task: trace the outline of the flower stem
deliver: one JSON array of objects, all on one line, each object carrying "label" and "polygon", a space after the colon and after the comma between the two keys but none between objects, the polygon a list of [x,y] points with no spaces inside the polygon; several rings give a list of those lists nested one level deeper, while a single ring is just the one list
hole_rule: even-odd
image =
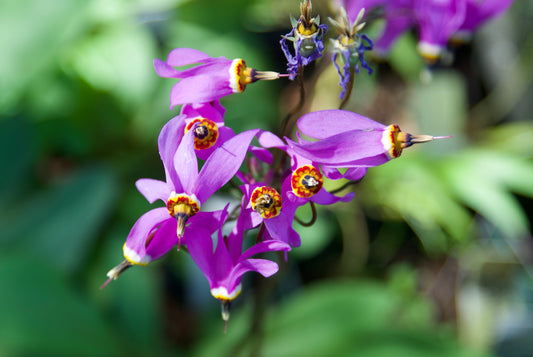
[{"label": "flower stem", "polygon": [[339,106],[339,109],[343,109],[344,107],[347,103],[351,95],[354,83],[355,73],[353,67],[350,67],[349,72],[350,78],[347,86],[347,90],[343,99]]},{"label": "flower stem", "polygon": [[305,222],[301,221],[298,217],[295,216],[294,218],[301,226],[305,227],[309,227],[313,225],[316,221],[317,217],[317,213],[316,208],[314,202],[310,201],[309,201],[312,212],[312,217],[310,221],[309,222]]},{"label": "flower stem", "polygon": [[297,77],[298,79],[300,97],[299,95],[299,101],[296,106],[291,109],[287,114],[283,121],[283,126],[281,132],[282,137],[290,134],[292,130],[292,123],[292,118],[303,108],[305,101],[305,89],[303,77],[304,69],[302,65],[298,70],[298,75]]}]

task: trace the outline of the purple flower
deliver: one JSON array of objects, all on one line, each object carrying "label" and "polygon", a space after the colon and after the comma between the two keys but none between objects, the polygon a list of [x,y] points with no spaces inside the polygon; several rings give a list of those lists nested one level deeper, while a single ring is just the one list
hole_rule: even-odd
[{"label": "purple flower", "polygon": [[347,14],[350,21],[354,22],[363,8],[367,14],[374,8],[390,3],[394,3],[396,1],[378,0],[343,0],[341,2]]},{"label": "purple flower", "polygon": [[235,136],[233,130],[225,125],[223,117],[225,110],[217,99],[215,101],[207,103],[191,104],[187,104],[183,105],[180,114],[169,121],[165,126],[167,132],[173,132],[175,136],[172,140],[174,140],[176,149],[184,134],[194,127],[194,145],[196,154],[200,159],[205,160],[219,147],[226,141]]},{"label": "purple flower", "polygon": [[466,0],[466,14],[463,22],[456,32],[451,36],[455,40],[464,42],[469,40],[476,29],[486,21],[501,14],[508,9],[513,2],[513,0],[485,0],[481,1],[477,0]]},{"label": "purple flower", "polygon": [[395,41],[405,32],[416,25],[416,19],[414,15],[413,4],[414,0],[398,0],[394,1],[391,1],[387,3],[384,9],[385,27],[375,44],[375,51],[377,56],[384,59],[388,54]]},{"label": "purple flower", "polygon": [[[350,84],[350,76],[351,78],[350,68],[354,68],[355,73],[359,73],[359,63],[371,74],[372,70],[368,65],[364,58],[365,51],[373,49],[373,41],[364,34],[361,35],[357,33],[364,27],[365,23],[359,23],[364,15],[364,9],[361,10],[353,23],[351,23],[345,10],[341,7],[341,16],[340,23],[330,18],[330,20],[335,27],[338,33],[338,37],[332,40],[334,46],[333,61],[340,78],[340,84],[342,88],[339,99],[343,98]],[[344,68],[340,68],[336,60],[340,53]]]},{"label": "purple flower", "polygon": [[[257,243],[242,253],[243,236],[248,228],[241,218],[237,223],[232,232],[225,238],[222,234],[221,229],[218,230],[216,248],[214,249],[211,234],[207,229],[197,229],[194,238],[190,240],[187,246],[191,257],[206,277],[209,283],[212,295],[222,302],[223,312],[222,317],[226,323],[229,317],[229,303],[240,294],[242,288],[241,279],[246,272],[255,271],[266,277],[270,277],[278,271],[278,264],[266,259],[251,258],[256,254],[273,251],[287,251],[291,249],[289,245],[283,242],[271,240]],[[226,217],[221,218],[220,228]]]},{"label": "purple flower", "polygon": [[420,35],[418,46],[418,51],[427,61],[431,63],[437,60],[441,55],[446,46],[449,39],[460,27],[465,19],[466,9],[466,0],[415,0],[414,5],[415,15],[418,23]]},{"label": "purple flower", "polygon": [[201,206],[214,193],[230,180],[240,168],[251,141],[259,130],[250,130],[242,133],[227,141],[207,159],[202,169],[198,173],[198,164],[194,149],[194,127],[184,136],[177,146],[179,134],[168,125],[162,129],[159,139],[159,149],[165,170],[166,182],[150,179],[139,179],[135,185],[151,204],[159,199],[166,203],[166,207],[155,208],[143,215],[135,224],[129,234],[123,248],[126,261],[108,273],[109,279],[116,279],[121,272],[131,265],[144,265],[164,255],[176,244],[186,244],[195,237],[195,232],[197,228],[205,225],[206,229],[211,232],[215,230],[207,217],[213,213],[199,212]]},{"label": "purple flower", "polygon": [[[312,10],[311,0],[300,2],[300,9],[301,15],[298,21],[291,17],[292,29],[289,33],[282,37],[280,41],[281,48],[287,60],[289,78],[292,80],[297,76],[299,68],[303,67],[322,56],[325,47],[323,41],[324,36],[327,31],[327,25],[320,23],[320,17],[315,18],[311,16]],[[294,55],[289,49],[287,40],[293,42]]]},{"label": "purple flower", "polygon": [[340,168],[356,168],[377,166],[385,163],[392,159],[399,157],[404,149],[416,143],[420,143],[446,137],[435,137],[427,135],[413,135],[402,132],[396,124],[387,126],[355,113],[342,110],[324,110],[306,114],[299,119],[297,125],[301,133],[320,140],[315,142],[311,142],[300,139],[298,143],[290,141],[289,146],[292,151],[301,156],[312,161],[317,164]]},{"label": "purple flower", "polygon": [[[279,74],[275,72],[261,72],[246,66],[244,60],[240,59],[229,60],[223,57],[214,58],[198,50],[187,48],[176,48],[169,53],[166,62],[154,58],[154,66],[158,75],[167,78],[177,78],[182,79],[173,86],[170,95],[170,109],[176,105],[188,103],[203,103],[210,102],[233,93],[243,92],[247,85],[258,80],[271,80],[279,78]],[[194,67],[182,70],[177,70],[172,67],[181,67],[192,64],[199,64]]]}]

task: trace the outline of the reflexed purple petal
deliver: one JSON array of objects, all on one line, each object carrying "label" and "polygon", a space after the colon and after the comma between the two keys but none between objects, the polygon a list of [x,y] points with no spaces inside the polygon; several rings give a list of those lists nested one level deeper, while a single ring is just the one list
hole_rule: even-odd
[{"label": "reflexed purple petal", "polygon": [[[349,180],[356,181],[362,179],[368,170],[367,167],[356,167],[352,168],[349,168],[344,174],[344,178],[348,179]],[[388,162],[388,158],[384,158],[387,160]]]},{"label": "reflexed purple petal", "polygon": [[420,33],[419,49],[421,49],[422,53],[431,56],[438,55],[438,48],[444,48],[450,37],[460,26],[463,23],[466,11],[466,0],[449,0],[439,1],[415,0],[415,4],[414,8],[416,17],[419,25]]},{"label": "reflexed purple petal", "polygon": [[280,148],[285,151],[287,145],[280,138],[274,134],[268,131],[264,131],[262,129],[258,135],[257,135],[260,145],[265,148]]},{"label": "reflexed purple petal", "polygon": [[361,9],[365,8],[365,15],[367,14],[374,8],[388,3],[388,0],[352,0],[350,1],[345,1],[345,7],[349,20],[353,23],[356,19]]},{"label": "reflexed purple petal", "polygon": [[176,233],[177,225],[177,220],[171,217],[165,220],[158,229],[153,237],[149,242],[146,248],[146,253],[154,260],[158,259],[163,256],[173,248],[178,242],[178,238]]},{"label": "reflexed purple petal", "polygon": [[273,155],[266,149],[258,147],[252,146],[250,146],[249,149],[250,152],[261,161],[269,165],[272,165],[273,161]]},{"label": "reflexed purple petal", "polygon": [[279,269],[278,264],[269,260],[263,259],[248,259],[237,264],[233,270],[228,280],[234,283],[234,287],[238,285],[240,281],[242,276],[247,272],[254,271],[259,273],[265,277],[269,277],[275,274]]},{"label": "reflexed purple petal", "polygon": [[326,164],[337,165],[342,168],[344,163],[352,162],[356,160],[377,156],[385,153],[385,149],[382,142],[383,130],[372,130],[368,131],[356,130],[353,130],[338,134],[316,142],[309,142],[298,144],[294,143],[291,148],[294,152],[315,162],[321,164]]},{"label": "reflexed purple petal", "polygon": [[467,6],[465,19],[459,29],[461,31],[473,31],[483,23],[490,19],[503,13],[513,2],[513,0],[486,0],[482,1],[472,0],[466,0]]},{"label": "reflexed purple petal", "polygon": [[[187,226],[185,228],[185,233],[182,240],[186,245],[188,237],[192,237],[193,240],[195,232],[198,228],[202,228],[206,230],[211,234],[220,228],[227,217],[227,206],[226,209],[212,212],[199,212],[195,215],[189,219]],[[190,231],[190,235],[186,233]]]},{"label": "reflexed purple petal", "polygon": [[158,138],[158,144],[160,156],[164,166],[167,184],[169,185],[169,190],[173,190],[179,192],[184,191],[174,169],[174,156],[184,134],[185,122],[185,116],[179,115],[170,120],[162,129]]},{"label": "reflexed purple petal", "polygon": [[215,150],[219,147],[221,146],[227,141],[235,136],[235,134],[231,128],[223,126],[224,127],[219,127],[219,136],[216,143],[210,148],[201,150],[196,150],[196,153],[198,157],[199,158],[205,161],[206,161],[213,152]]},{"label": "reflexed purple petal", "polygon": [[194,237],[187,242],[187,248],[191,257],[200,270],[201,270],[211,284],[216,273],[217,267],[217,263],[213,258],[213,241],[209,232],[199,226],[194,233]]},{"label": "reflexed purple petal", "polygon": [[[191,194],[198,178],[198,163],[194,148],[194,130],[189,130],[183,137],[181,142],[174,156],[174,168],[176,172],[183,191],[188,194]],[[176,192],[177,193],[183,193],[181,192]]]},{"label": "reflexed purple petal", "polygon": [[415,19],[411,10],[406,8],[404,9],[393,9],[386,12],[386,24],[384,29],[379,38],[375,44],[375,50],[380,57],[385,57],[389,52],[391,47],[400,36],[415,25]]},{"label": "reflexed purple petal", "polygon": [[181,114],[185,115],[189,118],[201,117],[206,118],[216,123],[219,128],[224,125],[223,117],[225,110],[220,104],[219,100],[217,100],[207,103],[200,103],[184,104],[181,109]]},{"label": "reflexed purple petal", "polygon": [[205,163],[199,174],[192,191],[203,204],[213,193],[219,189],[231,179],[239,169],[243,161],[251,141],[258,131],[258,129],[252,129],[244,132],[227,141],[212,154]]},{"label": "reflexed purple petal", "polygon": [[270,241],[265,241],[258,243],[251,247],[243,253],[240,257],[238,261],[241,262],[257,254],[265,252],[276,251],[290,251],[291,247],[286,243],[280,241],[268,240]]},{"label": "reflexed purple petal", "polygon": [[177,67],[197,63],[202,63],[212,58],[210,56],[198,50],[190,48],[177,48],[172,50],[169,54],[167,58],[167,63],[172,66]]},{"label": "reflexed purple petal", "polygon": [[355,193],[354,192],[350,192],[343,196],[342,197],[336,196],[330,193],[324,189],[321,189],[318,193],[311,197],[310,200],[318,204],[323,205],[329,205],[340,201],[344,202],[348,202],[352,200],[355,195]]},{"label": "reflexed purple petal", "polygon": [[170,97],[171,109],[176,105],[188,103],[194,103],[209,102],[233,93],[229,83],[229,74],[226,79],[214,79],[212,74],[204,74],[188,78],[184,78],[174,85],[171,90]]},{"label": "reflexed purple petal", "polygon": [[167,219],[174,219],[169,216],[167,209],[164,207],[160,207],[149,211],[140,217],[133,226],[128,235],[124,248],[126,254],[126,250],[131,251],[131,255],[136,255],[127,257],[132,261],[138,263],[147,263],[152,260],[152,257],[147,256],[146,249],[146,242],[150,234],[156,228]]},{"label": "reflexed purple petal", "polygon": [[158,198],[166,202],[171,192],[168,187],[167,183],[162,181],[153,179],[143,178],[136,181],[136,186],[140,193],[151,203],[155,202]]},{"label": "reflexed purple petal", "polygon": [[292,224],[295,212],[297,205],[292,205],[287,201],[283,202],[283,206],[281,211],[279,215],[269,219],[265,219],[264,223],[272,239],[278,240],[289,244],[293,247],[298,247],[301,243],[300,238],[297,232],[292,228]]},{"label": "reflexed purple petal", "polygon": [[[360,180],[365,175],[367,171],[367,167],[355,167],[347,169],[344,174],[340,173],[337,166],[322,165],[321,167],[324,175],[331,180],[338,180],[343,178],[354,181]],[[383,163],[389,160],[387,159]]]},{"label": "reflexed purple petal", "polygon": [[358,129],[362,130],[371,129],[381,129],[386,127],[386,126],[359,114],[343,110],[323,110],[306,114],[301,117],[298,120],[297,124],[298,128],[303,134],[316,139],[322,139],[348,131]]},{"label": "reflexed purple petal", "polygon": [[160,77],[169,78],[180,78],[180,71],[177,70],[163,61],[158,59],[154,59],[153,62],[154,67],[156,72]]}]

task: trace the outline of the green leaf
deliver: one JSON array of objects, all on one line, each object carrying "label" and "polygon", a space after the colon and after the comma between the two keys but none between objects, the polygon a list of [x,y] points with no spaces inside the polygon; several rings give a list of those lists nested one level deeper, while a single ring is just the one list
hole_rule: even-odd
[{"label": "green leaf", "polygon": [[533,196],[531,185],[533,181],[533,167],[531,163],[519,158],[491,151],[479,150],[467,151],[451,160],[445,167],[443,172],[447,175],[450,186],[456,196],[465,204],[478,212],[510,238],[519,238],[528,234],[529,228],[528,220],[520,204],[512,194],[512,190],[528,195]]},{"label": "green leaf", "polygon": [[5,215],[1,216],[0,223],[4,233],[0,240],[0,245],[4,244],[9,247],[22,247],[68,271],[72,271],[83,265],[88,252],[100,229],[109,217],[110,213],[114,207],[117,189],[115,178],[108,170],[97,168],[88,168],[71,176],[59,186],[51,188],[41,193],[32,195],[18,206],[14,207]]},{"label": "green leaf", "polygon": [[114,332],[107,325],[99,312],[90,302],[67,286],[68,282],[48,263],[38,259],[30,258],[23,253],[18,252],[0,255],[0,279],[2,286],[0,294],[0,350],[3,356],[106,356],[119,356],[120,352]]},{"label": "green leaf", "polygon": [[0,33],[4,34],[0,39],[0,46],[3,54],[0,59],[0,113],[9,110],[16,102],[26,87],[30,85],[45,72],[52,68],[59,52],[63,46],[79,35],[85,26],[85,22],[87,1],[77,0],[57,0],[53,1],[41,0],[28,0],[24,1],[12,0],[5,0],[0,3]]},{"label": "green leaf", "polygon": [[[431,308],[426,308],[429,304],[426,300],[417,296],[407,299],[398,295],[396,291],[376,282],[362,281],[338,280],[314,285],[299,291],[286,300],[278,307],[267,311],[263,335],[260,340],[261,344],[256,352],[263,356],[274,356],[278,357],[291,356],[388,356],[392,355],[409,356],[473,356],[460,347],[452,336],[444,330],[430,324]],[[230,354],[236,356],[249,355],[254,349],[257,336],[247,334],[250,322],[241,316],[230,322],[231,336],[213,337],[201,344],[195,356],[208,356]],[[408,312],[418,307],[425,317]]]}]

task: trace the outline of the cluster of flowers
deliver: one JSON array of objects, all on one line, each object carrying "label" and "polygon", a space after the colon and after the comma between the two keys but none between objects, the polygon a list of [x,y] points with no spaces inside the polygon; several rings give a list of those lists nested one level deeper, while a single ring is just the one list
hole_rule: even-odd
[{"label": "cluster of flowers", "polygon": [[346,7],[349,18],[355,18],[363,7],[368,11],[378,8],[382,9],[386,24],[382,34],[375,44],[375,50],[378,57],[385,57],[396,39],[406,31],[416,27],[419,35],[418,52],[430,63],[437,61],[445,51],[450,40],[461,43],[469,40],[476,29],[488,20],[502,13],[512,4],[513,0],[340,0],[341,5]]},{"label": "cluster of flowers", "polygon": [[[294,40],[296,52],[285,50],[288,60],[288,73],[264,72],[248,67],[242,59],[214,58],[196,49],[178,48],[172,50],[165,61],[154,59],[156,73],[162,77],[179,79],[170,92],[170,106],[182,105],[180,114],[172,119],[162,128],[158,140],[159,153],[164,167],[165,180],[141,179],[136,182],[137,189],[151,204],[160,199],[164,205],[142,215],[133,226],[123,247],[124,261],[108,272],[108,279],[102,287],[134,265],[142,266],[162,257],[174,247],[188,253],[208,280],[212,296],[222,301],[222,317],[227,323],[230,303],[242,290],[241,278],[245,272],[254,271],[268,277],[278,272],[278,265],[271,260],[253,257],[264,252],[283,252],[286,260],[290,250],[301,245],[300,237],[293,227],[296,210],[307,203],[324,205],[350,201],[354,196],[353,192],[338,197],[323,188],[325,178],[332,180],[360,180],[370,167],[380,165],[400,156],[403,149],[417,143],[429,141],[440,137],[410,135],[401,131],[397,125],[386,126],[356,113],[340,110],[328,110],[309,113],[297,119],[297,141],[258,128],[236,134],[225,122],[226,113],[219,99],[230,94],[242,92],[248,84],[261,80],[270,80],[298,73],[309,62],[319,57],[323,48],[322,38],[326,28],[310,15],[310,0],[302,4],[302,17],[293,24],[292,36],[283,37],[282,46],[286,46],[286,40]],[[229,203],[214,212],[200,210],[212,196],[232,179],[240,181],[240,206],[229,213]],[[362,58],[360,44],[353,47],[343,36],[359,41],[356,34],[361,25],[354,24],[335,41]],[[257,239],[253,243],[246,240],[247,231],[257,229]],[[255,137],[257,145],[251,145]],[[303,135],[313,139],[306,140]]]}]

